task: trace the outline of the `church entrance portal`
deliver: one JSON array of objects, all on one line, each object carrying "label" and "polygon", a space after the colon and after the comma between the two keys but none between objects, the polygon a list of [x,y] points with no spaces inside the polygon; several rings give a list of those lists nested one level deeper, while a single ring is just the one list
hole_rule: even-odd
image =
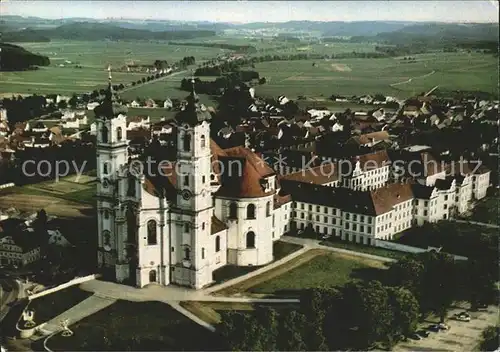
[{"label": "church entrance portal", "polygon": [[155,270],[151,270],[149,273],[149,280],[152,284],[152,282],[156,282],[157,281],[156,272]]}]

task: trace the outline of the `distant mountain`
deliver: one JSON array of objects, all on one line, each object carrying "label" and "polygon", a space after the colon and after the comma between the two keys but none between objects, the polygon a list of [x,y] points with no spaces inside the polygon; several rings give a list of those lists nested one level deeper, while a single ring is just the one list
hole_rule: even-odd
[{"label": "distant mountain", "polygon": [[14,45],[6,43],[0,43],[0,58],[1,62],[0,69],[2,71],[18,71],[30,69],[34,66],[47,66],[50,64],[50,60],[45,56],[34,54],[21,47]]},{"label": "distant mountain", "polygon": [[434,41],[444,39],[448,40],[462,38],[466,40],[493,40],[498,39],[498,24],[484,23],[468,24],[400,21],[356,21],[352,22],[332,21],[327,22],[315,21],[261,22],[242,24],[200,21],[108,19],[102,20],[78,18],[58,19],[45,19],[34,17],[2,16],[0,23],[0,29],[2,33],[27,30],[40,31],[39,33],[31,32],[23,36],[28,37],[36,35],[55,39],[76,39],[69,36],[76,34],[80,40],[115,39],[140,39],[153,40],[158,39],[175,40],[211,36],[228,29],[248,31],[260,29],[275,30],[279,33],[296,32],[315,32],[324,37],[355,37],[354,41],[359,40],[382,41],[401,43],[410,40],[421,40],[428,41],[431,37]]},{"label": "distant mountain", "polygon": [[470,24],[430,23],[424,24],[416,24],[391,32],[386,32],[377,34],[377,39],[395,44],[408,44],[409,41],[416,42],[414,41],[437,43],[443,43],[456,42],[465,43],[473,41],[498,42],[499,38],[499,25],[494,23],[489,24],[483,23]]},{"label": "distant mountain", "polygon": [[149,30],[125,28],[105,23],[87,22],[75,22],[61,25],[55,28],[47,29],[28,29],[12,32],[3,32],[1,36],[11,42],[20,41],[45,41],[43,38],[73,40],[83,40],[87,41],[102,40],[175,40],[188,39],[211,36],[215,36],[215,31],[203,30],[187,30],[154,32]]},{"label": "distant mountain", "polygon": [[50,38],[40,33],[39,31],[30,29],[25,30],[11,31],[4,31],[0,30],[2,32],[1,37],[4,42],[49,42]]},{"label": "distant mountain", "polygon": [[366,36],[375,35],[379,33],[393,31],[401,29],[408,25],[412,25],[412,22],[405,22],[373,21],[344,22],[336,21],[324,22],[314,21],[290,21],[286,22],[278,23],[261,22],[237,25],[234,27],[241,29],[257,29],[262,28],[298,31],[314,31],[322,33],[325,36]]}]

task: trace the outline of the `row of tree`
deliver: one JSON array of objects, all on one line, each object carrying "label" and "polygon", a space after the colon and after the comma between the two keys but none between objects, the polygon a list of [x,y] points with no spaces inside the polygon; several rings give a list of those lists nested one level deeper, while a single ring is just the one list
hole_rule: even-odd
[{"label": "row of tree", "polygon": [[257,52],[257,50],[254,46],[248,45],[239,45],[223,43],[203,43],[197,42],[199,43],[189,42],[170,42],[169,45],[176,45],[191,46],[202,47],[217,48],[230,50],[241,53],[246,53],[248,54]]},{"label": "row of tree", "polygon": [[[260,83],[259,73],[255,71],[235,71],[218,78],[214,81],[203,81],[198,78],[194,78],[195,84],[195,89],[197,93],[213,95],[220,95],[224,90],[235,86],[242,85],[243,82],[248,82],[254,79],[258,79]],[[181,90],[187,91],[191,91],[192,87],[192,79],[188,78],[184,78],[181,82]]]},{"label": "row of tree", "polygon": [[451,256],[441,253],[427,252],[422,254],[408,256],[390,266],[388,270],[379,275],[380,281],[376,280],[350,283],[338,290],[332,289],[316,289],[304,291],[301,295],[299,309],[279,313],[271,309],[260,309],[251,315],[234,312],[223,314],[219,329],[233,351],[257,350],[261,351],[268,350],[363,350],[376,347],[390,347],[404,336],[408,336],[414,333],[420,320],[430,313],[437,313],[443,321],[450,306],[454,300],[468,298],[474,308],[477,302],[490,303],[495,299],[494,283],[497,278],[480,273],[482,269],[475,260],[466,263],[456,262]]}]

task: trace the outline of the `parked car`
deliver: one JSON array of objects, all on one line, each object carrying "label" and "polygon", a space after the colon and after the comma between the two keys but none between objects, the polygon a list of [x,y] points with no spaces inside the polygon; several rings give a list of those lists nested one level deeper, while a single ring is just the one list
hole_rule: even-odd
[{"label": "parked car", "polygon": [[438,324],[432,324],[434,325],[430,325],[428,328],[429,331],[435,332],[439,332],[441,330]]},{"label": "parked car", "polygon": [[410,335],[409,337],[413,340],[421,340],[424,338],[417,333],[414,334]]},{"label": "parked car", "polygon": [[445,331],[450,329],[450,326],[446,325],[448,324],[443,323],[439,323],[438,326],[440,330],[445,330]]},{"label": "parked car", "polygon": [[323,235],[322,238],[323,240],[327,240],[328,239],[331,237],[331,234],[325,234],[327,235]]},{"label": "parked car", "polygon": [[429,332],[424,330],[418,330],[416,334],[423,338],[425,338],[429,336]]},{"label": "parked car", "polygon": [[466,312],[462,312],[454,315],[453,318],[460,321],[469,322],[471,319],[470,315]]},{"label": "parked car", "polygon": [[484,304],[478,304],[477,309],[480,310],[486,310],[488,307],[488,305]]}]

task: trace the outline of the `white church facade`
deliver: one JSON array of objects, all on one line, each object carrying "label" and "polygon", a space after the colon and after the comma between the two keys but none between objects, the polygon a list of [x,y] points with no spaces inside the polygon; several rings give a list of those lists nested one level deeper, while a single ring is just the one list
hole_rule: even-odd
[{"label": "white church facade", "polygon": [[194,90],[187,99],[188,103],[174,120],[177,136],[177,156],[175,161],[161,164],[148,170],[128,157],[126,134],[126,108],[115,101],[110,87],[104,102],[95,109],[97,128],[98,266],[112,272],[118,282],[126,282],[141,288],[153,282],[162,285],[175,284],[199,289],[213,282],[213,271],[227,264],[246,266],[250,265],[259,266],[273,262],[273,244],[287,229],[291,207],[291,198],[278,196],[279,184],[275,172],[256,154],[245,148],[239,147],[223,150],[210,140],[210,113],[199,104]]}]

